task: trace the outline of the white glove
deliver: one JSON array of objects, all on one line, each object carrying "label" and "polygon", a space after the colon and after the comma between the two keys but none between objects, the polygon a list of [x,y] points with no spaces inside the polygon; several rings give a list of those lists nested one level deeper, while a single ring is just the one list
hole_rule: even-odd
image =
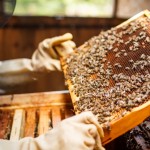
[{"label": "white glove", "polygon": [[73,38],[72,34],[68,33],[66,33],[66,34],[49,39],[45,39],[44,41],[39,44],[38,48],[34,53],[32,57],[32,64],[33,68],[35,71],[46,70],[50,71],[53,70],[61,70],[59,58],[64,56],[72,52],[75,47],[75,43],[73,41],[69,41]]},{"label": "white glove", "polygon": [[70,118],[69,118],[61,122],[58,126],[47,133],[36,138],[24,138],[17,142],[18,141],[9,141],[1,140],[0,143],[0,150],[28,150],[94,150],[95,148],[98,150],[104,150],[104,149],[101,144],[101,140],[100,138],[104,135],[103,131],[101,127],[98,123],[94,115],[90,112],[85,112]]},{"label": "white glove", "polygon": [[11,86],[18,84],[20,84],[30,82],[34,80],[35,72],[40,71],[46,71],[61,70],[59,58],[60,57],[64,56],[72,52],[74,47],[75,47],[75,43],[73,41],[69,41],[73,38],[72,34],[68,33],[64,34],[64,35],[51,38],[47,39],[40,43],[36,51],[33,53],[32,58],[33,59],[27,59],[23,58],[21,59],[17,59],[2,61],[0,63],[0,87],[4,87]]}]

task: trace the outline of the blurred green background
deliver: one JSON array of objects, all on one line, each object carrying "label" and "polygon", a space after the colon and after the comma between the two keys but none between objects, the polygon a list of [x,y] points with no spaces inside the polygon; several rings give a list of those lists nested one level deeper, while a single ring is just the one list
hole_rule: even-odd
[{"label": "blurred green background", "polygon": [[14,15],[25,16],[67,16],[72,16],[91,17],[112,17],[114,0],[17,0]]}]

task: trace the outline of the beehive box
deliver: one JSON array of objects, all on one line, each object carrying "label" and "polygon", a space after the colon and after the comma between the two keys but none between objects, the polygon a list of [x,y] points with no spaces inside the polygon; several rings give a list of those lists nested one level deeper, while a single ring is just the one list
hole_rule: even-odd
[{"label": "beehive box", "polygon": [[0,139],[18,140],[24,137],[36,137],[46,132],[57,125],[62,120],[66,118],[70,117],[74,115],[74,113],[70,97],[70,94],[66,91],[60,92],[50,92],[26,94],[19,94],[4,96],[0,96]]},{"label": "beehive box", "polygon": [[103,144],[107,143],[131,129],[142,122],[146,118],[150,115],[150,44],[150,12],[147,10],[136,15],[130,19],[118,26],[106,31],[101,32],[98,36],[93,37],[78,48],[71,54],[65,58],[64,57],[61,61],[62,66],[69,89],[76,114],[88,110],[93,112],[97,117],[105,132],[105,136],[103,140]]}]

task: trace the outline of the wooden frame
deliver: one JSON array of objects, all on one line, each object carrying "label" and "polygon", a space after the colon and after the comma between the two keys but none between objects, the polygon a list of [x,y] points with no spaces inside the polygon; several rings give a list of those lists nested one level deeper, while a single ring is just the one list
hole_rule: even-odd
[{"label": "wooden frame", "polygon": [[[119,136],[123,134],[129,130],[133,128],[142,122],[148,117],[150,116],[150,100],[138,107],[133,109],[125,115],[124,116],[119,118],[115,120],[110,122],[110,128],[111,130],[106,129],[106,128],[105,124],[102,124],[102,126],[104,130],[105,135],[103,139],[103,143],[104,145],[108,143]],[[124,25],[129,23],[134,20],[143,15],[148,16],[146,17],[150,18],[150,12],[147,10],[144,11],[136,15],[128,20],[117,26],[117,28],[118,28]],[[76,102],[76,96],[72,91],[72,86],[73,86],[69,80],[67,80],[68,86],[70,91],[71,97],[73,103]],[[61,60],[62,64],[64,73],[66,76],[66,66],[67,68],[65,61],[64,63],[64,59]],[[80,49],[84,48],[84,45],[82,45],[79,47]],[[77,110],[76,113],[79,113]]]}]

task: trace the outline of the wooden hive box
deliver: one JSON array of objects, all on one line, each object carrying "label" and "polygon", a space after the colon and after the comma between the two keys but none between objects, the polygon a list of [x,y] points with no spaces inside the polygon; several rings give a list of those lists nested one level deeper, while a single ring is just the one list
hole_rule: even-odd
[{"label": "wooden hive box", "polygon": [[[137,125],[141,123],[146,118],[150,115],[150,73],[149,75],[150,67],[150,13],[147,9],[118,26],[107,31],[101,32],[99,35],[92,38],[74,51],[74,52],[65,58],[61,59],[61,63],[71,96],[75,111],[75,113],[79,113],[83,111],[92,111],[97,117],[104,130],[105,136],[103,139],[103,144],[109,143],[109,142],[133,128]],[[144,66],[136,61],[145,62],[146,56],[147,62],[145,66]],[[137,76],[140,76],[140,79],[144,82],[138,83],[141,81],[134,81]],[[123,87],[122,92],[118,92],[117,86]],[[145,95],[145,98],[138,98],[139,95]],[[139,84],[133,87],[132,80],[135,83]],[[130,100],[134,96],[133,102]],[[114,100],[116,96],[118,100]],[[139,42],[137,40],[140,36]],[[118,78],[120,82],[117,82]],[[148,91],[145,94],[144,91]],[[122,101],[119,100],[123,99]]]},{"label": "wooden hive box", "polygon": [[0,96],[0,139],[3,139],[18,140],[24,137],[37,137],[37,136],[47,132],[50,129],[56,126],[62,120],[66,118],[70,117],[74,115],[73,109],[70,97],[70,94],[66,91],[62,91],[58,92],[44,92],[40,93],[24,94],[19,94],[4,96]]}]

